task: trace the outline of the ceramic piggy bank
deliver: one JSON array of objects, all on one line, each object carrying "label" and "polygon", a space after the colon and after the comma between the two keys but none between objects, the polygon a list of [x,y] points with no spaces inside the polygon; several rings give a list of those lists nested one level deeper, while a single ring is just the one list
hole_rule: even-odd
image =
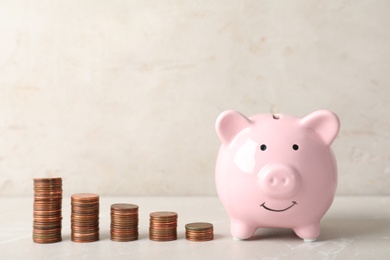
[{"label": "ceramic piggy bank", "polygon": [[231,223],[231,234],[236,239],[246,239],[251,237],[258,228],[289,228],[306,241],[314,241],[320,236],[320,220],[329,208],[334,198],[337,181],[337,168],[335,159],[330,146],[338,134],[340,125],[338,117],[332,112],[325,110],[320,110],[301,118],[285,114],[259,114],[251,117],[247,117],[235,111],[229,110],[220,114],[216,122],[216,132],[222,143],[219,152],[216,165],[216,185],[218,195],[230,217]]}]

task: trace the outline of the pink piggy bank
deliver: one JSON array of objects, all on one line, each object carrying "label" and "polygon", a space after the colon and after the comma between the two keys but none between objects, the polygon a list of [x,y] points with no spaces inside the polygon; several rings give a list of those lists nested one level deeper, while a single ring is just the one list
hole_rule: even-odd
[{"label": "pink piggy bank", "polygon": [[236,239],[246,239],[251,237],[258,228],[289,228],[306,241],[314,241],[320,236],[320,221],[332,203],[335,194],[337,182],[337,168],[335,159],[330,146],[339,132],[340,123],[336,114],[326,110],[316,111],[302,118],[284,114],[259,114],[248,118],[238,112],[230,110],[220,114],[216,122],[216,131],[222,143],[219,152],[216,165],[216,181],[217,193],[231,220],[231,234]]}]

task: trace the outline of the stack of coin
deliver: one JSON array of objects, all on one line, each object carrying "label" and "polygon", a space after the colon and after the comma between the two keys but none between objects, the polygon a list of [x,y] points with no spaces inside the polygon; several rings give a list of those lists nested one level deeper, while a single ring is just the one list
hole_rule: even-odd
[{"label": "stack of coin", "polygon": [[36,243],[54,243],[62,240],[61,234],[62,222],[62,178],[37,178],[32,181],[34,181],[34,202],[33,206],[34,210],[33,215],[33,241]]},{"label": "stack of coin", "polygon": [[177,239],[177,217],[178,219],[177,213],[173,212],[168,212],[163,211],[157,212],[150,213],[150,223],[149,236],[150,240],[157,241],[171,241]]},{"label": "stack of coin", "polygon": [[74,242],[93,242],[99,240],[99,195],[96,194],[82,193],[71,195],[71,240]]},{"label": "stack of coin", "polygon": [[111,226],[110,237],[112,241],[122,242],[133,241],[138,239],[138,205],[119,203],[111,205]]},{"label": "stack of coin", "polygon": [[208,241],[213,240],[213,226],[211,223],[199,222],[193,222],[195,223],[190,223],[185,225],[186,233],[186,239],[192,241],[199,242],[204,241]]}]

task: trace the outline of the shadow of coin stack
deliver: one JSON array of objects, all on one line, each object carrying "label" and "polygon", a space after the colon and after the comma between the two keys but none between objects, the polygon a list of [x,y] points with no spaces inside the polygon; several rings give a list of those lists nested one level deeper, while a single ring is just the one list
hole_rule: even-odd
[{"label": "shadow of coin stack", "polygon": [[111,222],[110,239],[114,241],[120,242],[124,242],[133,241],[138,239],[138,206],[133,204],[118,203],[111,205]]},{"label": "shadow of coin stack", "polygon": [[71,240],[74,242],[93,242],[99,240],[99,195],[95,194],[85,193],[79,193],[71,196]]},{"label": "shadow of coin stack", "polygon": [[178,216],[176,212],[171,212],[162,211],[150,213],[150,221],[149,236],[150,240],[157,241],[171,241],[177,239],[177,220]]},{"label": "shadow of coin stack", "polygon": [[36,243],[54,243],[62,240],[61,232],[62,224],[62,178],[34,178],[34,186],[33,223],[33,241]]},{"label": "shadow of coin stack", "polygon": [[186,239],[191,241],[198,242],[208,241],[213,240],[214,235],[213,234],[213,226],[211,223],[201,222],[193,222],[195,223],[190,223],[185,225],[186,233]]}]

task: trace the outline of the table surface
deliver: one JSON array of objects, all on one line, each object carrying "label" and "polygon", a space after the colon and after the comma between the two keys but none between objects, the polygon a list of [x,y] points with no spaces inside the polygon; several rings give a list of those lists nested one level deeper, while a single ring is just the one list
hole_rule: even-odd
[{"label": "table surface", "polygon": [[[63,201],[62,242],[50,244],[37,244],[32,242],[32,215],[33,198],[0,198],[0,259],[130,259],[390,259],[390,197],[336,197],[334,203],[321,222],[321,237],[315,242],[305,242],[297,237],[290,229],[258,229],[253,238],[243,241],[233,240],[230,234],[229,219],[217,197],[100,197],[100,240],[92,243],[75,243],[70,240],[70,199],[65,197]],[[109,237],[110,221],[110,205],[114,203],[130,203],[139,205],[139,240],[131,242],[112,242]],[[149,240],[148,236],[149,224],[149,212],[166,210],[178,212],[178,239],[170,242],[157,242]],[[192,242],[185,239],[185,224],[198,221],[209,222],[214,225],[214,240],[206,242]]]}]

